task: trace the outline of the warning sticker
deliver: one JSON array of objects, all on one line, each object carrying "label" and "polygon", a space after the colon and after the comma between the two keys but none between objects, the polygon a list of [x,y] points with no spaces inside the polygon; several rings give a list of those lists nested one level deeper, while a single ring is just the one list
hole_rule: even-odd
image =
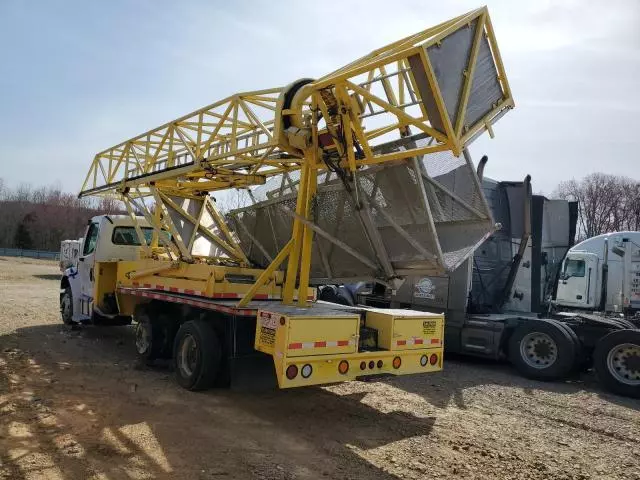
[{"label": "warning sticker", "polygon": [[275,346],[275,337],[278,320],[278,316],[274,314],[267,312],[261,312],[260,317],[260,343],[264,345]]},{"label": "warning sticker", "polygon": [[263,345],[275,346],[275,335],[276,331],[273,329],[268,328],[264,327],[261,327],[260,336],[260,343]]},{"label": "warning sticker", "polygon": [[437,333],[436,328],[437,330],[437,321],[435,320],[426,320],[428,321],[423,321],[423,332],[424,336],[435,336]]},{"label": "warning sticker", "polygon": [[267,312],[261,312],[260,317],[261,326],[275,330],[277,328],[278,320],[278,315]]}]

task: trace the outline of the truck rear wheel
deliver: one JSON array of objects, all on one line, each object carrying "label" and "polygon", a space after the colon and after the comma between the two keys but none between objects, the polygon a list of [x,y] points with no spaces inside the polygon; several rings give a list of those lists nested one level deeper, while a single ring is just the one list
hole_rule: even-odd
[{"label": "truck rear wheel", "polygon": [[571,336],[562,326],[550,321],[540,320],[528,320],[516,328],[509,340],[509,358],[511,362],[521,374],[529,378],[540,380],[553,380],[562,378],[568,375],[574,366],[576,358],[576,346]]},{"label": "truck rear wheel", "polygon": [[70,286],[66,286],[64,292],[60,296],[60,305],[61,317],[64,324],[69,325],[73,325],[74,323],[72,319],[73,315],[73,298],[71,288]]},{"label": "truck rear wheel", "polygon": [[154,325],[146,309],[141,308],[136,310],[134,316],[137,323],[135,329],[135,345],[138,358],[143,364],[151,364],[154,360],[160,356],[160,351],[162,340],[159,336],[160,332],[158,325]]},{"label": "truck rear wheel", "polygon": [[617,394],[634,398],[640,398],[640,330],[620,330],[609,333],[598,341],[594,354],[594,367],[600,381],[606,389]]},{"label": "truck rear wheel", "polygon": [[176,379],[181,386],[191,391],[203,390],[211,387],[216,379],[220,367],[221,357],[221,347],[219,338],[215,331],[207,321],[201,320],[191,320],[181,325],[175,337],[173,355]]},{"label": "truck rear wheel", "polygon": [[573,329],[568,325],[562,322],[557,320],[553,320],[549,319],[548,321],[560,326],[562,328],[568,333],[575,347],[575,353],[574,362],[571,371],[576,372],[584,368],[587,362],[583,353],[582,345],[577,335]]}]

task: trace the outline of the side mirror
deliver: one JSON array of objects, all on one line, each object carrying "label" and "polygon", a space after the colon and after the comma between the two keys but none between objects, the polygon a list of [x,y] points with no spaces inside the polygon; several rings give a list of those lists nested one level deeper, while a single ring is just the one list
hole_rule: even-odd
[{"label": "side mirror", "polygon": [[620,257],[624,257],[625,253],[625,251],[624,249],[619,247],[620,246],[613,246],[611,250],[614,254]]}]

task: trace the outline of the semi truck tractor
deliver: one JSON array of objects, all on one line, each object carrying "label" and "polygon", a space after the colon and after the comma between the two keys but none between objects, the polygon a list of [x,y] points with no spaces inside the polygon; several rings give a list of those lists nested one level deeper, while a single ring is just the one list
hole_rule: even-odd
[{"label": "semi truck tractor", "polygon": [[557,310],[574,310],[597,311],[609,313],[623,313],[632,318],[640,308],[640,232],[623,231],[599,235],[580,242],[569,250],[563,264],[556,295],[553,305]]},{"label": "semi truck tractor", "polygon": [[[61,282],[61,311],[64,322],[136,323],[136,353],[145,361],[170,357],[180,386],[194,390],[232,383],[236,367],[249,357],[267,359],[281,389],[348,380],[363,375],[435,372],[442,368],[444,321],[442,312],[339,305],[316,301],[315,278],[324,277],[346,281],[365,278],[396,289],[408,275],[434,275],[454,271],[496,229],[466,147],[488,131],[514,104],[487,9],[483,7],[380,48],[318,79],[300,79],[285,87],[237,93],[95,154],[79,196],[104,195],[122,200],[128,216],[98,216],[90,220],[76,267],[66,270]],[[210,193],[234,189],[254,190],[268,182],[281,185],[280,194],[259,208],[224,217]]]}]

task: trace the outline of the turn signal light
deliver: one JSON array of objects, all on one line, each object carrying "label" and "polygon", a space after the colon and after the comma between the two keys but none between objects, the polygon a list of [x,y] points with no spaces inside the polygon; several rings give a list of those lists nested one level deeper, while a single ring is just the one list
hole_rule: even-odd
[{"label": "turn signal light", "polygon": [[344,374],[343,375],[347,373],[349,369],[349,365],[348,361],[344,360],[343,360],[339,363],[338,368],[338,370],[340,374]]},{"label": "turn signal light", "polygon": [[434,354],[431,355],[429,360],[431,365],[433,366],[434,365],[438,362],[438,355],[434,353]]},{"label": "turn signal light", "polygon": [[399,369],[401,365],[402,361],[400,357],[395,357],[392,362],[392,365],[394,369]]},{"label": "turn signal light", "polygon": [[298,368],[297,366],[292,364],[287,367],[286,372],[286,377],[290,380],[292,380],[297,376],[298,372]]}]

